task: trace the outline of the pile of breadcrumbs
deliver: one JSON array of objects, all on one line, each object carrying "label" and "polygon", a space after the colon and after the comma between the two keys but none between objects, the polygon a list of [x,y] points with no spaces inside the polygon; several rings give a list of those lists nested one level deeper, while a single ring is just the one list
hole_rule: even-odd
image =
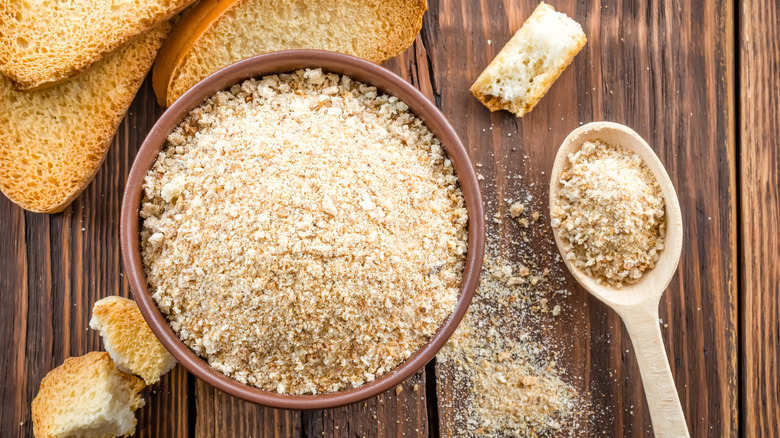
[{"label": "pile of breadcrumbs", "polygon": [[647,271],[654,267],[664,246],[665,224],[665,205],[661,190],[653,175],[639,156],[616,145],[586,141],[579,151],[568,156],[569,166],[562,174],[556,203],[551,212],[551,223],[568,247],[566,257],[575,266],[593,278],[619,288],[625,283],[635,283]]},{"label": "pile of breadcrumbs", "polygon": [[217,94],[191,112],[174,132],[147,176],[141,210],[143,258],[151,293],[179,337],[216,369],[241,382],[280,393],[313,394],[351,388],[373,380],[399,365],[430,338],[456,305],[467,245],[467,212],[455,173],[438,140],[397,98],[378,93],[374,87],[316,69],[249,80]]}]

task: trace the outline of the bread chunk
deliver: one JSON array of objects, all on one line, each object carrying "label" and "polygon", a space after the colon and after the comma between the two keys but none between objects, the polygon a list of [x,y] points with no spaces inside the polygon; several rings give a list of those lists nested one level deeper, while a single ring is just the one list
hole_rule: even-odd
[{"label": "bread chunk", "polygon": [[158,382],[160,377],[172,369],[178,363],[167,351],[155,336],[145,321],[137,305],[134,301],[115,296],[111,296],[97,301],[93,307],[93,314],[90,324],[91,328],[99,331],[106,349],[120,370],[140,376],[148,385]]},{"label": "bread chunk", "polygon": [[48,373],[42,380],[38,394],[32,402],[33,433],[36,438],[86,437],[93,438],[105,438],[131,435],[135,432],[136,420],[134,411],[145,404],[139,393],[145,387],[141,379],[118,370],[106,352],[92,352],[83,356],[69,358],[61,365]]},{"label": "bread chunk", "polygon": [[427,8],[427,0],[357,0],[292,2],[285,0],[224,0],[217,6],[214,0],[204,0],[184,16],[164,48],[153,73],[158,102],[162,105],[170,105],[180,96],[203,78],[232,63],[258,54],[287,49],[321,49],[350,54],[378,64],[397,55],[412,44],[422,25],[422,18]]},{"label": "bread chunk", "polygon": [[0,0],[0,71],[14,83],[17,89],[26,90],[46,87],[62,81],[79,73],[147,30],[152,28],[176,14],[195,0],[140,0],[78,1],[43,0],[36,1]]},{"label": "bread chunk", "polygon": [[16,91],[9,80],[0,75],[0,190],[12,201],[23,208],[36,212],[55,213],[65,208],[90,182],[104,159],[115,131],[133,99],[171,27],[166,22],[96,64],[92,68],[75,78],[42,90],[27,92]]},{"label": "bread chunk", "polygon": [[533,13],[476,80],[469,90],[491,111],[505,109],[520,117],[531,111],[585,44],[587,40],[580,25],[562,13],[556,12],[554,8],[542,2]]}]

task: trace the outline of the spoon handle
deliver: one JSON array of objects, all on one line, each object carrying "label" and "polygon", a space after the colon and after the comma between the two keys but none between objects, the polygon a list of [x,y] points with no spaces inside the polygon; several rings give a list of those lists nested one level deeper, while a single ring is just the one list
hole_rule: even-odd
[{"label": "spoon handle", "polygon": [[684,415],[668,361],[659,324],[657,303],[653,306],[649,306],[645,303],[625,309],[620,313],[633,344],[650,413],[655,436],[660,438],[675,437],[689,437],[689,433]]}]

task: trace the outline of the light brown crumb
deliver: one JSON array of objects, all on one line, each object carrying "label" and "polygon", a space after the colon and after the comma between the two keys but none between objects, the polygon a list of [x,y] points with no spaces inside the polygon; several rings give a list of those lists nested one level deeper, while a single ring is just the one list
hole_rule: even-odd
[{"label": "light brown crumb", "polygon": [[192,112],[171,135],[145,180],[145,195],[141,206],[143,259],[151,293],[179,337],[215,369],[239,381],[271,391],[294,394],[330,392],[360,386],[392,370],[428,340],[455,306],[466,253],[467,214],[456,176],[440,143],[403,102],[344,76],[324,73],[320,70],[303,70],[293,73],[248,80],[210,98]]},{"label": "light brown crumb", "polygon": [[510,216],[513,218],[517,218],[523,213],[524,209],[524,204],[517,202],[511,205],[509,209]]},{"label": "light brown crumb", "polygon": [[396,395],[400,395],[403,391],[403,389],[401,385],[397,385],[395,389],[395,393]]},{"label": "light brown crumb", "polygon": [[565,256],[572,264],[594,278],[619,288],[625,283],[635,283],[648,270],[654,267],[664,246],[665,224],[664,200],[659,186],[653,175],[639,156],[616,145],[586,141],[579,151],[568,156],[569,167],[561,175],[559,192],[551,213],[551,225],[559,230],[559,234],[568,247]]},{"label": "light brown crumb", "polygon": [[518,220],[518,224],[523,228],[528,228],[530,224],[528,220],[525,218],[519,218]]},{"label": "light brown crumb", "polygon": [[522,264],[518,270],[518,274],[522,277],[525,277],[530,275],[530,271],[526,266],[522,266]]}]

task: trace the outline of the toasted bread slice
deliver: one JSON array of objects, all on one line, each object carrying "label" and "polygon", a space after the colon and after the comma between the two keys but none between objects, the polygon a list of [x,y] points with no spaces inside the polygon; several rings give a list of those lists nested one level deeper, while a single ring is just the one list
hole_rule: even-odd
[{"label": "toasted bread slice", "polygon": [[92,179],[107,152],[112,137],[135,95],[171,27],[168,23],[163,23],[71,80],[46,89],[30,92],[17,92],[7,79],[0,77],[0,190],[11,200],[25,209],[36,212],[54,213],[62,210],[77,196]]},{"label": "toasted bread slice", "polygon": [[111,296],[100,300],[94,304],[90,324],[91,328],[99,331],[106,349],[120,370],[140,376],[148,385],[158,382],[161,376],[171,370],[178,363],[167,351],[155,336],[145,321],[137,305],[134,301],[115,296]]},{"label": "toasted bread slice", "polygon": [[554,8],[542,2],[477,79],[469,90],[491,111],[505,109],[520,117],[529,112],[546,93],[551,86],[586,43],[587,39],[580,25],[562,13],[556,12]]},{"label": "toasted bread slice", "polygon": [[220,1],[208,0],[203,0],[188,10],[182,13],[182,17],[169,36],[159,53],[154,66],[152,77],[153,88],[160,106],[168,106],[166,100],[169,81],[174,68],[180,60],[180,55],[186,54],[198,38],[213,20],[209,21],[207,17],[218,17],[227,9],[233,6],[237,0],[224,0]]},{"label": "toasted bread slice", "polygon": [[83,356],[68,358],[64,363],[47,374],[42,380],[39,391],[32,403],[33,432],[36,438],[82,437],[106,437],[129,436],[135,432],[136,422],[134,411],[145,404],[139,393],[144,387],[143,380],[118,370],[106,352],[92,352]]},{"label": "toasted bread slice", "polygon": [[[412,44],[422,25],[422,18],[427,8],[427,0],[359,0],[291,2],[284,0],[224,0],[219,6],[203,2],[196,7],[206,10],[184,18],[179,25],[188,28],[167,41],[163,52],[167,55],[155,67],[153,75],[159,102],[169,105],[196,83],[215,71],[237,61],[257,54],[286,49],[321,49],[346,53],[379,63],[397,55]],[[201,20],[195,27],[189,20]],[[212,3],[216,0],[203,0]]]},{"label": "toasted bread slice", "polygon": [[36,2],[13,0],[0,0],[0,71],[14,83],[18,90],[27,90],[40,88],[60,82],[77,74],[147,30],[175,15],[195,0],[139,0],[77,1],[41,0]]}]

